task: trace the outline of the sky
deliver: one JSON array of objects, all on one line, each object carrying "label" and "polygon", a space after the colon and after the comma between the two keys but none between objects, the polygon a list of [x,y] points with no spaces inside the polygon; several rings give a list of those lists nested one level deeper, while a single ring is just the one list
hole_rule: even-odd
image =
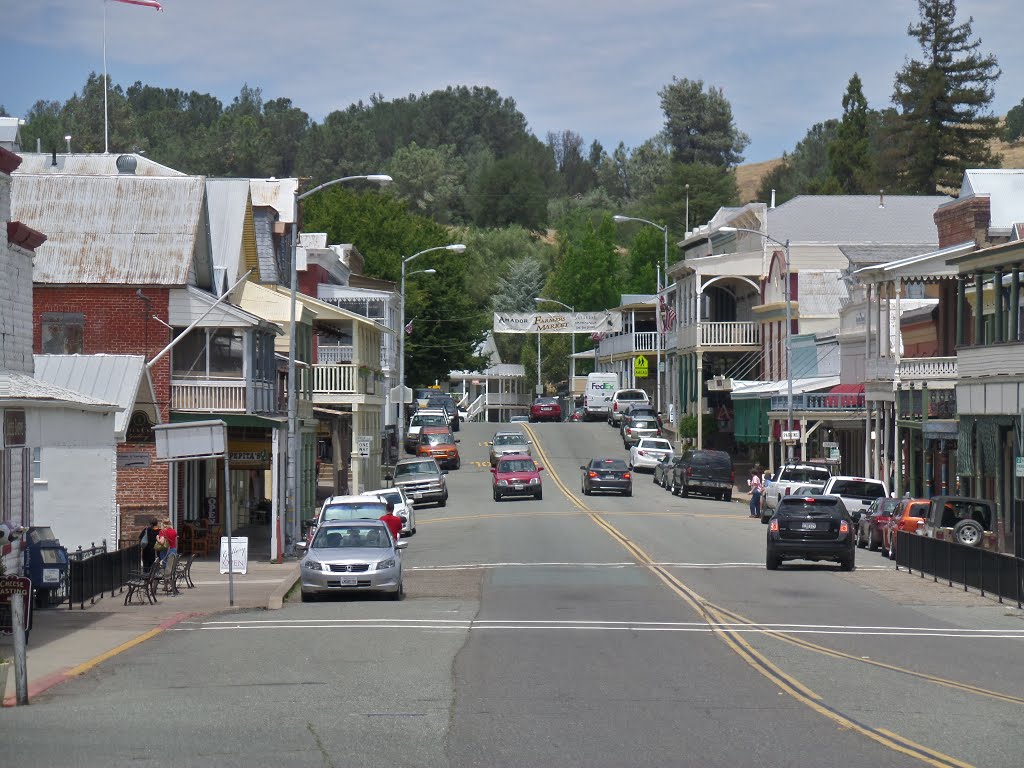
[{"label": "sky", "polygon": [[[918,17],[916,0],[616,0],[471,0],[161,0],[164,11],[116,2],[107,2],[107,65],[112,82],[126,87],[138,80],[153,86],[211,93],[228,105],[244,84],[261,89],[265,100],[286,97],[316,120],[375,94],[392,99],[458,85],[490,87],[515,102],[537,138],[568,129],[611,150],[621,142],[632,149],[657,133],[665,124],[658,92],[678,77],[721,88],[732,106],[736,126],[750,137],[745,162],[766,161],[792,149],[814,123],[842,116],[841,100],[851,74],[859,72],[871,108],[889,107],[894,75],[920,49],[905,31]],[[103,0],[0,0],[0,18],[5,26],[0,102],[11,115],[22,116],[38,99],[64,101],[82,88],[90,71],[103,72]],[[982,51],[996,55],[1003,73],[996,85],[992,112],[1001,115],[1024,100],[1024,25],[1017,0],[958,0],[958,20],[974,17],[974,35],[982,39]]]}]

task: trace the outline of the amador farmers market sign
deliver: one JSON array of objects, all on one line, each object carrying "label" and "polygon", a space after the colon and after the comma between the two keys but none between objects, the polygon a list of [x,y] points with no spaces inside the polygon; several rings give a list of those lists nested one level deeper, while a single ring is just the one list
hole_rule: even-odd
[{"label": "amador farmers market sign", "polygon": [[577,334],[612,333],[620,331],[622,326],[621,313],[613,311],[602,311],[598,312],[549,312],[517,313],[494,313],[493,333],[536,333]]}]

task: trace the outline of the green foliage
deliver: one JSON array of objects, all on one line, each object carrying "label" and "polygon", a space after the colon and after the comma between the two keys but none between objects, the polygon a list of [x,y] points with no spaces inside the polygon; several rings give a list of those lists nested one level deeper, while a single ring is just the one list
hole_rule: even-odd
[{"label": "green foliage", "polygon": [[[697,435],[697,415],[683,415],[679,421],[679,433],[680,437],[685,438],[696,439]],[[703,414],[702,436],[704,440],[718,431],[718,422],[714,415],[710,414]]]},{"label": "green foliage", "polygon": [[828,155],[832,174],[840,190],[846,194],[862,194],[872,191],[875,185],[874,160],[871,154],[870,112],[859,75],[854,72],[843,98],[843,116],[836,130],[835,138],[828,144]]},{"label": "green foliage", "polygon": [[622,289],[622,293],[643,294],[654,294],[657,290],[658,267],[663,264],[665,255],[664,236],[662,232],[651,226],[641,224],[630,245]]},{"label": "green foliage", "polygon": [[906,30],[920,45],[923,58],[909,60],[896,75],[892,100],[899,110],[890,138],[896,151],[888,170],[897,190],[908,193],[929,194],[958,189],[965,169],[996,166],[998,159],[990,151],[988,142],[998,134],[998,120],[988,112],[993,96],[992,85],[1001,73],[995,56],[979,54],[980,39],[972,39],[972,19],[956,24],[956,0],[918,0],[919,22]]},{"label": "green foliage", "polygon": [[584,141],[580,135],[566,129],[560,133],[548,132],[546,144],[549,152],[551,153],[558,176],[557,193],[572,196],[584,195],[594,189],[597,184],[597,175],[596,164],[600,162],[602,151],[599,143],[594,142],[591,146],[588,156],[584,156]]},{"label": "green foliage", "polygon": [[537,175],[535,166],[522,155],[498,160],[482,170],[472,189],[470,207],[475,225],[486,227],[495,227],[515,224],[531,229],[540,229],[545,222],[547,213],[547,193],[542,181]]},{"label": "green foliage", "polygon": [[393,194],[406,202],[411,211],[427,216],[441,223],[451,223],[454,219],[463,220],[461,208],[464,203],[466,167],[465,161],[455,155],[455,146],[443,145],[436,148],[421,147],[415,142],[396,150],[386,167],[387,173],[394,178]]},{"label": "green foliage", "polygon": [[749,142],[749,137],[738,130],[733,120],[731,107],[721,88],[709,87],[705,92],[703,80],[678,79],[673,77],[672,83],[659,91],[662,109],[666,119],[666,133],[675,160],[684,164],[701,163],[728,168],[742,162],[742,152]]},{"label": "green foliage", "polygon": [[1008,111],[1006,118],[1003,137],[1005,141],[1012,143],[1018,141],[1024,134],[1024,98],[1021,103]]},{"label": "green foliage", "polygon": [[671,231],[684,232],[686,227],[687,199],[689,203],[689,221],[691,226],[697,222],[707,222],[724,206],[737,205],[739,195],[734,170],[705,163],[682,164],[671,163],[668,178],[659,186],[654,194],[639,203],[649,214],[642,217],[668,225],[670,229],[670,249],[669,264],[674,263]]},{"label": "green foliage", "polygon": [[554,270],[545,289],[545,296],[557,298],[581,311],[596,311],[619,306],[622,285],[620,260],[616,248],[616,226],[608,214],[595,218],[587,211],[576,209],[558,223],[557,254]]},{"label": "green foliage", "polygon": [[839,194],[842,190],[832,171],[830,159],[830,148],[838,137],[839,122],[834,119],[813,126],[796,146],[792,154],[784,154],[782,162],[762,179],[758,192],[758,198],[765,201],[770,200],[772,188],[776,191],[776,203],[780,204],[798,195],[805,194]]}]

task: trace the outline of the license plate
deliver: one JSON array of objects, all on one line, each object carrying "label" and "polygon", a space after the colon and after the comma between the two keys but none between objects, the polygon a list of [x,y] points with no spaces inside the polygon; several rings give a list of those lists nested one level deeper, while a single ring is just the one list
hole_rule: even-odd
[{"label": "license plate", "polygon": [[342,576],[340,579],[341,586],[357,586],[357,577],[353,576]]},{"label": "license plate", "polygon": [[514,484],[514,490],[523,490],[524,486],[523,484]]},{"label": "license plate", "polygon": [[801,530],[817,530],[817,522],[801,522]]},{"label": "license plate", "polygon": [[414,499],[421,499],[424,495],[420,492],[414,492],[412,495]]}]

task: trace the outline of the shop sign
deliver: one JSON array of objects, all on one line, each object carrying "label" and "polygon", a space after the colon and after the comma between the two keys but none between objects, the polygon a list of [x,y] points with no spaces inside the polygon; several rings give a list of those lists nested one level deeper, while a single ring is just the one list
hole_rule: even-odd
[{"label": "shop sign", "polygon": [[126,442],[131,443],[155,443],[155,438],[152,421],[151,422],[148,414],[144,411],[139,410],[132,413],[126,432]]},{"label": "shop sign", "polygon": [[143,451],[137,451],[135,452],[126,452],[117,454],[117,468],[122,469],[147,468],[151,466],[151,455]]},{"label": "shop sign", "polygon": [[228,457],[232,467],[242,467],[269,466],[271,460],[269,446],[269,442],[254,440],[228,440]]},{"label": "shop sign", "polygon": [[26,422],[25,411],[22,409],[8,409],[4,411],[4,447],[24,447],[26,444]]},{"label": "shop sign", "polygon": [[[32,590],[32,582],[28,577],[14,576],[0,576],[0,604],[9,604],[13,600],[19,599],[23,601],[24,630],[30,630],[32,626],[31,612],[32,602],[30,598]],[[8,608],[1,612],[0,634],[12,634],[14,629],[12,622],[12,611]]]}]

